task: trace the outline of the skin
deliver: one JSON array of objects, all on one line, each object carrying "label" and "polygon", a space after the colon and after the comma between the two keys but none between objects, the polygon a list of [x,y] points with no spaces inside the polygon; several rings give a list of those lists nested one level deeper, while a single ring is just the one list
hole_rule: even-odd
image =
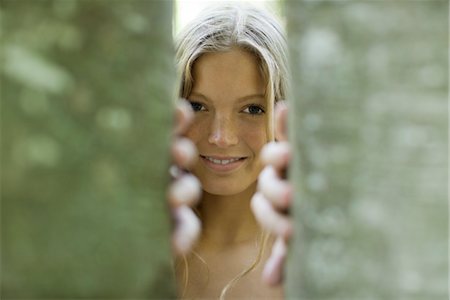
[{"label": "skin", "polygon": [[[202,233],[194,249],[205,261],[210,273],[205,270],[205,264],[194,256],[188,255],[190,280],[187,296],[197,298],[207,297],[218,298],[223,287],[237,274],[245,269],[256,256],[255,238],[261,231],[259,224],[276,235],[276,243],[273,238],[269,243],[274,246],[271,257],[268,252],[264,255],[265,267],[261,263],[254,271],[242,278],[227,296],[269,297],[273,299],[283,298],[281,286],[272,288],[260,284],[262,277],[265,282],[274,285],[280,282],[282,267],[286,253],[286,242],[293,231],[290,219],[283,214],[290,202],[292,192],[290,186],[281,176],[283,169],[287,166],[290,155],[288,144],[276,143],[266,147],[267,137],[264,91],[264,84],[255,58],[248,53],[237,49],[228,52],[203,54],[193,67],[194,87],[189,99],[194,110],[193,114],[182,104],[178,110],[177,134],[185,136],[176,138],[172,150],[175,164],[184,169],[189,169],[193,174],[175,175],[168,196],[176,222],[173,238],[174,250],[178,253],[187,253],[199,236],[200,224],[190,208],[200,197],[200,181],[203,189],[199,209],[202,219]],[[238,158],[237,167],[230,170],[217,170],[206,160],[205,156],[221,159]],[[283,127],[279,125],[278,138],[283,139]],[[179,278],[183,275],[180,269]],[[264,157],[261,161],[260,152]],[[259,175],[259,187],[257,181]]]},{"label": "skin", "polygon": [[[194,120],[186,135],[197,146],[200,156],[192,171],[200,180],[205,192],[212,195],[229,196],[239,197],[239,193],[248,193],[247,189],[256,181],[258,175],[262,168],[259,157],[259,153],[263,145],[267,143],[267,133],[265,124],[267,124],[265,92],[264,83],[258,70],[255,57],[245,52],[238,50],[223,53],[211,53],[202,55],[194,65],[193,74],[195,81],[189,100],[196,111]],[[212,170],[203,156],[219,158],[231,157],[236,158],[242,158],[241,165],[237,170],[230,172],[219,172]]]}]

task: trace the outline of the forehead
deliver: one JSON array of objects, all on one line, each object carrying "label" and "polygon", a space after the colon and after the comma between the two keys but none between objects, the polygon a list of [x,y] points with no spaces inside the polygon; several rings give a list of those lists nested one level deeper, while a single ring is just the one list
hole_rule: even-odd
[{"label": "forehead", "polygon": [[193,67],[193,91],[205,93],[218,93],[235,94],[239,96],[243,94],[254,93],[264,94],[264,82],[262,77],[258,60],[253,54],[239,49],[234,49],[224,52],[206,53],[199,57]]}]

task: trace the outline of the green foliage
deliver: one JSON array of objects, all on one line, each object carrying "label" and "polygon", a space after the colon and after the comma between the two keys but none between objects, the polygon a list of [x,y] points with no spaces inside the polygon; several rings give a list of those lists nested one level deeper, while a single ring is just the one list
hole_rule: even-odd
[{"label": "green foliage", "polygon": [[169,244],[169,228],[165,196],[169,158],[168,154],[174,86],[174,77],[170,1],[114,0],[79,1],[71,0],[10,0],[1,2],[2,40],[1,66],[2,194],[1,226],[2,246],[2,299],[22,297],[31,298],[166,298],[174,295]]}]

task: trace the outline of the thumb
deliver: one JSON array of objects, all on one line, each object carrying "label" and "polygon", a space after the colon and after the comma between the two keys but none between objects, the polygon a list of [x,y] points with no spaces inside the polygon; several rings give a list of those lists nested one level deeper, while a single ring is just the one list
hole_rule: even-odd
[{"label": "thumb", "polygon": [[286,141],[288,138],[287,124],[288,112],[288,108],[287,104],[285,100],[281,100],[276,103],[275,108],[275,137],[277,141]]}]

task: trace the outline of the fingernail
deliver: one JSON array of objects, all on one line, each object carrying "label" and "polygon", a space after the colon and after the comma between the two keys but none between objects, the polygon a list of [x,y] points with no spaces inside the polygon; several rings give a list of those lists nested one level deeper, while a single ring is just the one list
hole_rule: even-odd
[{"label": "fingernail", "polygon": [[169,169],[169,174],[170,174],[172,178],[177,178],[182,175],[182,171],[175,165],[172,165]]},{"label": "fingernail", "polygon": [[174,200],[178,203],[186,203],[191,205],[197,202],[201,195],[200,183],[196,177],[191,175],[186,175],[178,180],[173,186],[171,190],[171,195]]},{"label": "fingernail", "polygon": [[175,232],[173,238],[174,243],[176,248],[179,253],[184,254],[188,253],[191,249],[195,243],[198,238],[200,231],[201,225],[197,217],[193,213],[191,209],[186,206],[181,206],[178,210],[180,222],[179,226]]},{"label": "fingernail", "polygon": [[281,100],[277,102],[276,107],[276,108],[281,109],[285,109],[287,108],[287,104],[285,100]]},{"label": "fingernail", "polygon": [[189,166],[196,162],[197,156],[197,152],[196,148],[190,140],[186,138],[185,138],[178,140],[179,149],[179,153],[181,156],[182,161],[189,165]]},{"label": "fingernail", "polygon": [[262,148],[260,156],[261,156],[261,160],[266,164],[270,163],[272,160],[272,158],[273,148],[276,147],[276,143],[274,142],[269,142]]}]

